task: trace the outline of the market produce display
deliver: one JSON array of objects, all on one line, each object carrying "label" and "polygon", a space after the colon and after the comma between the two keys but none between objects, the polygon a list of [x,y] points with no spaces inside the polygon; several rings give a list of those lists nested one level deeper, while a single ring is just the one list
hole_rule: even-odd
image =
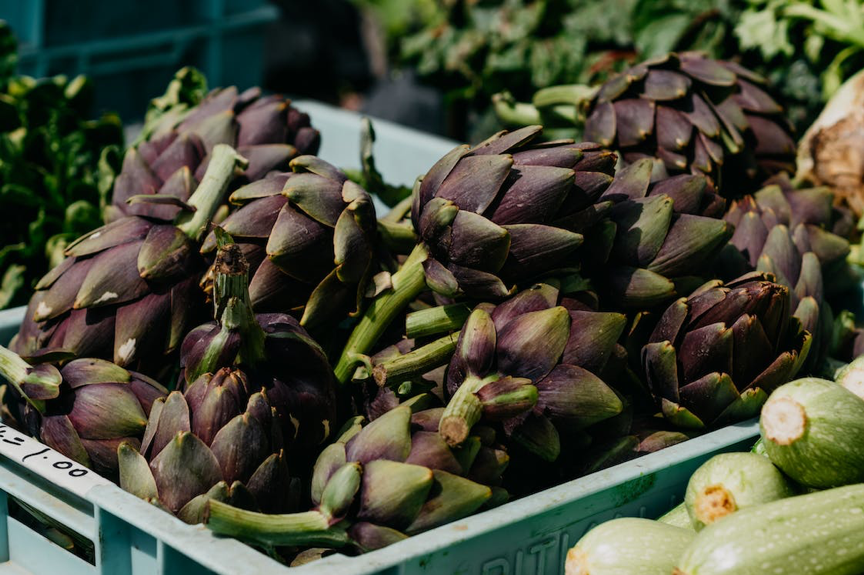
[{"label": "market produce display", "polygon": [[[176,74],[164,95],[151,101],[142,132],[113,174],[108,168],[119,156],[104,152],[105,180],[114,186],[104,225],[68,243],[64,259],[37,282],[18,334],[0,353],[4,420],[179,519],[242,540],[289,564],[333,552],[360,554],[761,414],[762,441],[755,453],[718,455],[693,474],[681,505],[658,521],[623,519],[594,529],[568,554],[568,573],[751,573],[756,555],[773,569],[813,560],[812,573],[857,573],[864,556],[857,547],[856,482],[864,481],[862,369],[855,357],[864,341],[853,310],[861,275],[860,228],[833,189],[795,178],[795,137],[785,112],[764,80],[737,64],[682,51],[636,64],[594,88],[585,100],[587,142],[549,138],[539,124],[498,132],[475,145],[458,146],[419,175],[411,193],[388,184],[374,166],[371,125],[364,130],[359,172],[346,171],[317,156],[320,134],[285,98],[230,87],[207,92],[201,74],[187,67]],[[774,530],[785,544],[760,552],[752,532]],[[832,505],[843,515],[835,525],[814,513]],[[810,543],[793,523],[818,522]],[[380,190],[392,212],[377,214],[373,198]],[[717,562],[726,542],[741,559]],[[846,563],[834,557],[848,535]]]},{"label": "market produce display", "polygon": [[567,553],[566,575],[597,575],[630,573],[688,575],[692,574],[733,575],[776,573],[857,575],[864,567],[864,487],[861,482],[860,442],[836,440],[861,426],[864,401],[837,382],[815,378],[802,378],[779,387],[768,401],[760,416],[761,439],[753,453],[726,453],[713,456],[690,477],[684,503],[655,522],[643,519],[614,519],[591,530]]}]

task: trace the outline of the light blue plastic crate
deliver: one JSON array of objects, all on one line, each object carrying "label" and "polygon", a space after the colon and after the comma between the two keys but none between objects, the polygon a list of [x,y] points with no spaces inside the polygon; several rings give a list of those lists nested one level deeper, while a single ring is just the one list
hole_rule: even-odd
[{"label": "light blue plastic crate", "polygon": [[[758,434],[758,424],[751,422],[729,427],[450,524],[366,555],[352,557],[336,554],[304,566],[290,569],[235,540],[215,538],[203,526],[191,526],[91,475],[69,479],[67,469],[79,469],[62,456],[31,440],[17,446],[23,436],[7,429],[0,439],[0,573],[42,575],[259,575],[263,574],[330,575],[334,573],[374,575],[468,574],[487,575],[561,575],[566,551],[593,525],[620,516],[656,517],[679,502],[692,471],[717,452],[749,449]],[[8,515],[9,497],[21,501],[93,541],[95,561],[91,563],[72,555]],[[22,315],[22,308],[0,312],[0,341],[6,341],[15,331]],[[21,458],[37,453],[22,465]]]},{"label": "light blue plastic crate", "polygon": [[[409,575],[457,573],[468,575],[557,575],[562,573],[565,552],[592,525],[619,516],[657,516],[679,501],[691,473],[715,452],[748,449],[759,433],[755,422],[732,426],[442,527],[358,558],[337,554],[299,568],[288,569],[250,547],[233,540],[216,538],[201,526],[189,526],[90,473],[76,478],[68,474],[84,471],[48,448],[7,429],[0,438],[0,575],[211,575],[272,574],[323,575],[342,574]],[[389,183],[410,184],[456,143],[382,121],[376,121],[376,160]],[[341,167],[359,168],[360,117],[316,102],[300,101],[295,104],[308,113],[323,135],[322,157]],[[9,498],[20,501],[93,542],[94,563],[76,557],[8,515]],[[24,313],[23,307],[0,312],[0,343],[5,343],[15,333]]]}]

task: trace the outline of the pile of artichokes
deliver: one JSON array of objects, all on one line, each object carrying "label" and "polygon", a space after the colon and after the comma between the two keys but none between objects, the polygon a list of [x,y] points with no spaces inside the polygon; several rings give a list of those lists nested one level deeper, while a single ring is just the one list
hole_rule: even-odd
[{"label": "pile of artichokes", "polygon": [[[64,260],[39,281],[19,333],[0,355],[5,420],[177,517],[252,543],[289,562],[300,553],[370,551],[521,496],[756,415],[772,391],[798,374],[824,372],[860,346],[850,313],[831,310],[855,273],[846,262],[855,225],[824,188],[799,189],[784,175],[791,139],[781,111],[747,70],[684,53],[642,64],[599,88],[588,123],[598,142],[544,141],[540,125],[496,134],[474,146],[460,146],[437,161],[387,216],[376,214],[372,196],[384,182],[367,156],[362,184],[316,155],[319,137],[308,117],[280,97],[220,88],[194,102],[175,97],[191,72],[180,71],[165,96],[153,101],[144,135],[125,155],[106,225],[69,244]],[[765,188],[747,195],[724,170],[734,162],[748,179],[761,178]]]}]

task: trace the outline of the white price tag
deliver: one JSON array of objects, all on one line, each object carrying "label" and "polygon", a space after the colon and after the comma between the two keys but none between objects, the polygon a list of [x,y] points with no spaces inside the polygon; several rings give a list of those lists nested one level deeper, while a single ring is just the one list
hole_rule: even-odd
[{"label": "white price tag", "polygon": [[108,485],[112,483],[89,469],[30,437],[23,434],[4,424],[0,424],[0,454],[18,463],[62,488],[75,494],[84,497],[91,488],[97,485]]}]

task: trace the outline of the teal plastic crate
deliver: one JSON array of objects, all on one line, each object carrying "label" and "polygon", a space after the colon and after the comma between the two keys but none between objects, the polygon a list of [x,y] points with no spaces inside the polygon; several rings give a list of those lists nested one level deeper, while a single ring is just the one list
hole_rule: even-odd
[{"label": "teal plastic crate", "polygon": [[19,42],[19,72],[38,77],[59,74],[86,74],[98,82],[95,108],[117,111],[125,118],[139,117],[151,96],[162,92],[176,69],[184,65],[194,65],[204,72],[212,86],[232,85],[250,86],[262,83],[264,72],[265,25],[279,18],[279,8],[265,0],[150,0],[139,2],[112,2],[105,0],[0,0],[0,17],[11,25]]},{"label": "teal plastic crate", "polygon": [[[680,500],[690,475],[699,465],[716,452],[748,449],[759,433],[755,421],[726,428],[431,531],[359,558],[336,554],[302,567],[289,569],[242,543],[215,537],[202,526],[188,526],[164,512],[128,494],[41,444],[0,426],[0,575],[206,575],[273,574],[322,575],[343,574],[408,575],[461,573],[467,575],[561,575],[566,552],[591,526],[618,516],[658,516]],[[376,159],[387,181],[408,185],[457,143],[382,121],[376,121]],[[360,117],[316,102],[300,101],[295,104],[308,113],[323,135],[322,158],[346,168],[359,168]],[[10,515],[10,508],[22,503],[81,535],[93,545],[92,560],[81,559],[55,544]],[[6,343],[17,330],[25,309],[0,310],[0,343]]]}]

